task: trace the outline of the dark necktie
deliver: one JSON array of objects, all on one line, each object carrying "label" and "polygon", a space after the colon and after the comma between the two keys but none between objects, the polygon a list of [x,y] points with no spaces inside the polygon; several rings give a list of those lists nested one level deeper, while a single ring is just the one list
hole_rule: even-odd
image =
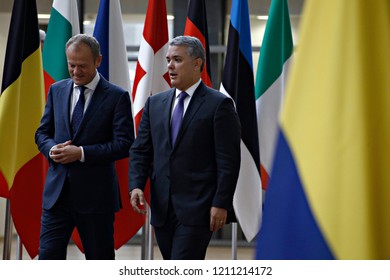
[{"label": "dark necktie", "polygon": [[79,98],[74,109],[71,122],[71,126],[73,135],[76,133],[78,129],[80,124],[83,117],[85,101],[84,92],[86,88],[85,86],[79,86],[80,93]]},{"label": "dark necktie", "polygon": [[184,99],[189,95],[184,91],[179,94],[179,99],[177,104],[172,115],[171,126],[171,135],[172,145],[174,145],[176,140],[177,136],[181,123],[183,115],[184,107]]}]

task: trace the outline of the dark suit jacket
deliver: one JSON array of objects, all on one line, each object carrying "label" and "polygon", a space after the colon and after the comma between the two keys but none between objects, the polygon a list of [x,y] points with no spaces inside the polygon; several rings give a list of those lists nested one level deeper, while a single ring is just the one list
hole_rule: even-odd
[{"label": "dark suit jacket", "polygon": [[[41,153],[48,158],[50,164],[43,193],[43,209],[50,209],[58,199],[66,179],[68,179],[71,187],[72,202],[78,211],[87,213],[117,211],[120,207],[119,187],[115,167],[116,160],[128,157],[129,149],[134,139],[134,133],[129,94],[124,90],[110,83],[101,76],[98,84],[93,94],[77,133],[72,137],[70,122],[70,99],[73,88],[73,81],[68,79],[57,82],[50,87],[46,107],[39,127],[36,132],[35,140]],[[75,162],[68,164],[57,164],[49,158],[49,152],[52,146],[72,139],[72,144],[84,147],[85,162]]]},{"label": "dark suit jacket", "polygon": [[201,83],[195,91],[185,114],[174,146],[172,146],[170,135],[171,108],[175,94],[175,89],[160,93],[149,98],[146,103],[139,128],[137,137],[130,151],[129,185],[131,190],[137,187],[143,189],[149,175],[151,179],[151,208],[152,214],[151,223],[155,226],[160,226],[164,224],[167,213],[170,194],[178,220],[184,225],[210,225],[210,207],[215,206],[230,210],[240,167],[240,124],[232,100],[221,93],[208,87]]}]

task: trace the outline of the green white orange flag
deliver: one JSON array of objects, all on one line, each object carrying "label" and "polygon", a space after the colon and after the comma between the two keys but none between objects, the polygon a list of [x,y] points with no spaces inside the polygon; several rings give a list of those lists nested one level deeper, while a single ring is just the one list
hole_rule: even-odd
[{"label": "green white orange flag", "polygon": [[9,199],[11,212],[16,230],[29,255],[33,258],[38,254],[40,221],[42,200],[41,196],[47,167],[45,166],[43,157],[39,152],[34,141],[35,132],[39,124],[45,105],[41,50],[40,45],[36,3],[32,0],[15,0],[13,8],[7,44],[0,100],[0,181],[1,195]]},{"label": "green white orange flag", "polygon": [[77,5],[77,0],[54,0],[53,3],[48,26],[46,36],[43,52],[43,64],[45,84],[45,92],[47,93],[51,84],[55,82],[69,77],[67,62],[65,51],[65,45],[69,38],[76,34],[80,33],[79,21]]},{"label": "green white orange flag", "polygon": [[271,3],[269,14],[261,49],[256,78],[256,83],[255,90],[260,153],[261,176],[263,189],[266,189],[269,179],[276,142],[279,115],[281,106],[283,102],[286,82],[289,66],[291,62],[293,53],[293,44],[289,13],[287,0],[273,0]]}]

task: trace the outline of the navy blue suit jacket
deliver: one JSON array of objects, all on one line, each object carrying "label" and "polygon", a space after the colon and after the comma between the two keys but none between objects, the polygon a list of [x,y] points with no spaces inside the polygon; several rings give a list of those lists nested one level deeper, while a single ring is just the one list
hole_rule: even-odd
[{"label": "navy blue suit jacket", "polygon": [[[98,84],[93,94],[77,133],[72,137],[70,122],[70,100],[73,87],[73,81],[68,79],[57,82],[50,87],[46,107],[39,127],[36,132],[35,140],[41,153],[48,158],[49,166],[43,193],[43,208],[48,209],[52,208],[59,196],[66,179],[70,181],[72,202],[77,210],[84,213],[110,212],[119,210],[120,204],[119,186],[114,161],[128,157],[129,149],[134,139],[134,133],[130,99],[128,92],[110,83],[101,76]],[[85,162],[78,161],[68,164],[57,164],[49,158],[50,149],[56,144],[64,142],[71,139],[73,145],[82,146],[84,150]]]},{"label": "navy blue suit jacket", "polygon": [[155,226],[162,226],[166,220],[170,195],[178,220],[184,225],[210,225],[210,210],[212,206],[231,210],[233,197],[235,191],[240,165],[240,123],[232,100],[221,93],[208,87],[201,83],[195,91],[185,114],[174,146],[172,146],[170,135],[171,108],[175,94],[175,88],[150,97],[146,102],[136,139],[130,150],[129,186],[131,190],[137,187],[143,189],[150,174],[151,182],[151,223]]}]

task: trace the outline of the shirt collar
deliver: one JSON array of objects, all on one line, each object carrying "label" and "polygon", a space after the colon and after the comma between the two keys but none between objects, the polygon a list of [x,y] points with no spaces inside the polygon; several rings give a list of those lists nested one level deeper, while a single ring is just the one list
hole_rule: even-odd
[{"label": "shirt collar", "polygon": [[[195,91],[201,82],[201,79],[198,79],[200,80],[184,91],[191,97],[192,97]],[[182,91],[178,89],[176,89],[175,93],[177,99],[178,96]]]},{"label": "shirt collar", "polygon": [[[96,89],[97,85],[98,84],[100,80],[100,76],[98,72],[96,70],[96,73],[94,77],[91,82],[85,85],[84,85],[87,89],[91,89],[93,91]],[[79,85],[73,84],[73,86],[74,88],[78,86]]]}]

